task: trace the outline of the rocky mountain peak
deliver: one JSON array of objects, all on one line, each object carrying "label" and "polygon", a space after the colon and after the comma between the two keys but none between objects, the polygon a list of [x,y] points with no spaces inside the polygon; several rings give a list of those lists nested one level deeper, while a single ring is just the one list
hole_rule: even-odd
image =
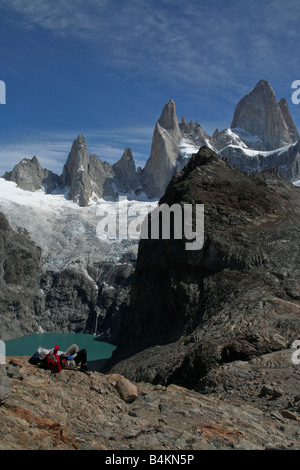
[{"label": "rocky mountain peak", "polygon": [[87,149],[87,146],[85,138],[83,135],[84,134],[79,134],[75,140],[74,141],[73,145],[77,147],[78,150],[83,149]]},{"label": "rocky mountain peak", "polygon": [[175,129],[178,125],[178,118],[177,118],[175,102],[171,99],[167,104],[165,104],[161,115],[158,121],[161,127],[162,127],[167,130],[170,129]]},{"label": "rocky mountain peak", "polygon": [[152,198],[161,196],[164,192],[170,180],[176,171],[176,162],[180,153],[180,145],[183,135],[179,125],[174,101],[171,99],[164,107],[161,115],[156,124],[153,135],[150,155],[142,172],[142,185],[147,195]]},{"label": "rocky mountain peak", "polygon": [[268,93],[276,98],[275,92],[274,91],[271,85],[267,80],[262,79],[261,78],[255,87],[254,87],[253,91],[258,92],[260,89],[264,94]]},{"label": "rocky mountain peak", "polygon": [[127,149],[125,149],[121,159],[128,160],[133,160],[133,156],[131,148],[127,147],[125,148]]},{"label": "rocky mountain peak", "polygon": [[290,115],[286,100],[281,104],[277,101],[275,93],[269,82],[265,80],[260,80],[251,92],[250,92],[240,100],[235,109],[233,119],[231,125],[231,129],[241,129],[245,131],[257,141],[259,150],[273,150],[293,143],[298,139],[292,119]]},{"label": "rocky mountain peak", "polygon": [[86,140],[82,134],[81,134],[77,136],[72,145],[71,150],[69,156],[72,160],[76,160],[78,162],[80,158],[84,161],[86,156],[86,158],[87,158],[89,154],[87,148]]},{"label": "rocky mountain peak", "polygon": [[51,171],[43,169],[39,161],[35,155],[32,159],[25,158],[14,167],[12,171],[6,172],[3,176],[4,179],[15,182],[20,188],[24,190],[33,192],[42,189],[44,189],[47,193],[51,193],[59,184],[59,177]]}]

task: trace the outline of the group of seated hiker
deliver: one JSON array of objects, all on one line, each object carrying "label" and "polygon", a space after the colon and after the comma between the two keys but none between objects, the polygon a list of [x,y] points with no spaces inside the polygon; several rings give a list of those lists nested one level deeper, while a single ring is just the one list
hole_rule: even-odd
[{"label": "group of seated hiker", "polygon": [[63,369],[74,369],[80,367],[80,371],[88,371],[87,358],[87,352],[85,348],[80,350],[76,344],[72,344],[66,351],[60,351],[59,346],[57,345],[50,349],[45,348],[40,346],[34,354],[29,360],[29,363],[36,365],[42,368],[49,369],[54,371],[59,372]]}]

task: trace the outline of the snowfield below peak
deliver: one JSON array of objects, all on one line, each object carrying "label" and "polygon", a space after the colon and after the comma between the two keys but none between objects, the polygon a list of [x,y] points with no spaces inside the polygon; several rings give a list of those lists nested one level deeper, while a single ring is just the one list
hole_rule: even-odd
[{"label": "snowfield below peak", "polygon": [[[60,271],[76,260],[86,265],[91,262],[117,260],[127,253],[136,258],[138,243],[138,236],[136,240],[122,238],[110,239],[105,233],[100,236],[97,226],[101,219],[100,215],[117,213],[120,206],[118,201],[112,201],[100,200],[92,203],[86,207],[81,207],[72,201],[67,199],[66,193],[57,193],[47,194],[41,190],[35,192],[25,191],[21,189],[13,182],[0,178],[0,210],[7,218],[13,229],[25,229],[35,244],[41,248],[45,269]],[[131,218],[140,211],[151,211],[158,203],[144,200],[127,200],[127,206],[128,214],[131,214]],[[124,205],[125,196],[122,203]]]}]

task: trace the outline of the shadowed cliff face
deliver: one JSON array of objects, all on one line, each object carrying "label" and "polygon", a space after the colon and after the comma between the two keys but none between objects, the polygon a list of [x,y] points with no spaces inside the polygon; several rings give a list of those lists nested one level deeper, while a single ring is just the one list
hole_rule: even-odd
[{"label": "shadowed cliff face", "polygon": [[282,349],[297,337],[300,316],[299,223],[300,201],[299,190],[288,183],[275,171],[266,172],[257,177],[249,177],[235,169],[206,147],[202,147],[181,173],[173,178],[160,202],[170,205],[177,203],[205,204],[205,239],[203,249],[196,251],[185,251],[185,240],[141,240],[136,270],[132,287],[131,313],[128,319],[124,343],[117,351],[113,359],[116,365],[112,368],[134,379],[166,383],[174,381],[194,388],[209,370],[223,363],[238,359],[244,360],[276,350]]},{"label": "shadowed cliff face", "polygon": [[41,265],[41,251],[30,239],[25,232],[12,230],[5,216],[0,212],[0,323],[0,339],[17,337],[32,331],[38,327],[35,317],[36,309],[39,302],[39,294],[40,292],[39,279],[42,270]]}]

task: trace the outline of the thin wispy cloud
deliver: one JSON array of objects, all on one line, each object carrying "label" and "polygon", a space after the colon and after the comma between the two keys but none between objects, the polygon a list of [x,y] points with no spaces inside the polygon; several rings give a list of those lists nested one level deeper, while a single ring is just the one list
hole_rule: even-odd
[{"label": "thin wispy cloud", "polygon": [[5,6],[6,10],[18,13],[20,24],[25,28],[42,28],[62,37],[73,36],[89,43],[90,50],[98,50],[102,61],[110,66],[143,75],[151,73],[157,77],[169,77],[169,81],[180,80],[189,83],[214,86],[221,80],[232,84],[233,72],[242,69],[245,73],[248,67],[259,69],[263,63],[264,68],[270,66],[270,71],[274,70],[274,54],[286,54],[287,61],[291,55],[282,49],[280,36],[284,34],[292,41],[296,32],[296,17],[298,20],[299,3],[292,0],[284,2],[269,0],[262,2],[244,0],[240,1],[230,0],[226,2],[226,16],[224,16],[224,2],[219,0],[203,1],[192,0],[188,2],[175,1],[167,2],[136,0],[125,2],[114,0],[79,0],[54,2],[47,0],[1,0],[0,6]]}]

